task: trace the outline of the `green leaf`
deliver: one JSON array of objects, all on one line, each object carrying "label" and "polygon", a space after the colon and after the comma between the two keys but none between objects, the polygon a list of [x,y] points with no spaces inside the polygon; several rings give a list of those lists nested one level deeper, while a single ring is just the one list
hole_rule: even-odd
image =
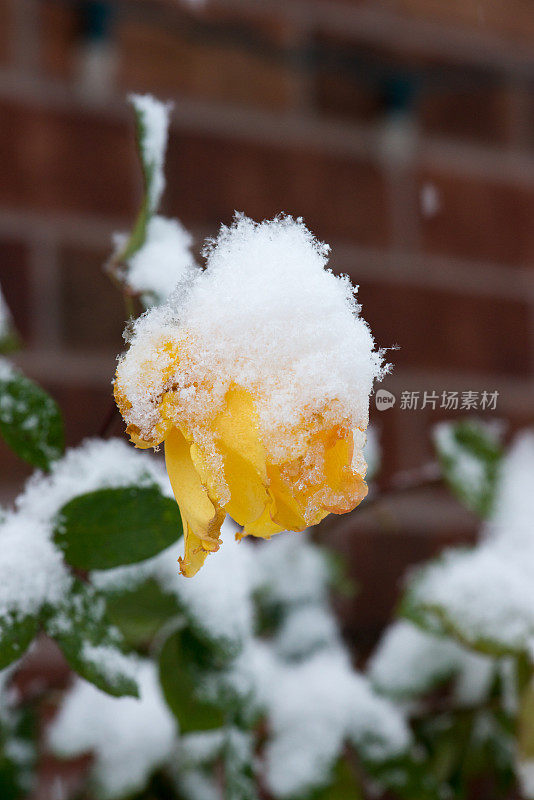
[{"label": "green leaf", "polygon": [[145,560],[155,555],[173,544],[182,534],[182,526],[178,507],[175,501],[163,496],[157,486],[143,487],[132,486],[112,489],[101,489],[75,498],[63,507],[59,513],[54,534],[55,542],[63,551],[67,562],[73,566],[86,570],[104,570]]},{"label": "green leaf", "polygon": [[5,330],[0,337],[0,355],[7,355],[19,349],[20,347],[20,340],[15,330],[13,329]]},{"label": "green leaf", "polygon": [[[153,123],[148,114],[145,104],[145,98],[134,95],[129,97],[134,109],[136,120],[137,145],[144,178],[144,191],[142,204],[136,222],[123,250],[118,258],[118,262],[127,262],[142,246],[146,239],[148,223],[159,208],[163,186],[159,182],[162,174],[165,152],[166,136],[163,141],[163,151],[156,152],[151,145]],[[152,98],[151,101],[163,116],[168,114],[165,104]]]},{"label": "green leaf", "polygon": [[21,657],[32,642],[37,632],[39,623],[37,618],[30,616],[21,617],[16,615],[5,617],[0,621],[0,670],[4,668]]},{"label": "green leaf", "polygon": [[181,610],[174,594],[165,593],[155,579],[149,579],[143,583],[132,588],[105,592],[108,615],[111,622],[118,627],[127,643],[133,647],[140,647],[151,642],[156,634],[164,624],[177,615]]},{"label": "green leaf", "polygon": [[203,697],[202,686],[210,660],[206,647],[187,629],[173,632],[164,643],[159,658],[159,672],[161,685],[167,704],[178,720],[182,733],[215,729],[224,726],[225,714],[215,702],[209,701]]},{"label": "green leaf", "polygon": [[43,389],[14,369],[0,363],[0,432],[8,445],[17,454],[32,465],[47,471],[52,463],[64,453],[64,438],[62,418],[57,404]]},{"label": "green leaf", "polygon": [[313,800],[350,800],[359,800],[365,797],[355,771],[345,758],[339,760],[334,769],[332,779],[328,785],[312,795]]},{"label": "green leaf", "polygon": [[122,651],[122,638],[119,631],[112,626],[106,614],[106,605],[105,598],[91,587],[77,580],[67,601],[57,609],[49,609],[49,615],[45,622],[46,631],[58,644],[72,669],[85,679],[107,693],[118,697],[126,695],[139,696],[137,684],[133,674],[133,664]]},{"label": "green leaf", "polygon": [[443,423],[435,427],[434,440],[439,460],[443,470],[444,477],[453,492],[463,504],[472,511],[482,517],[487,517],[492,510],[494,499],[499,467],[503,452],[494,428],[477,421],[465,421],[453,424]]}]

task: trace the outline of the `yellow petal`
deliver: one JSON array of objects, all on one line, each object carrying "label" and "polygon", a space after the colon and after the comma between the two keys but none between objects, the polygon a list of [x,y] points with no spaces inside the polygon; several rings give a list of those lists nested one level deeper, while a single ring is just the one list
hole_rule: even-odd
[{"label": "yellow petal", "polygon": [[204,563],[209,551],[204,548],[202,540],[194,534],[183,515],[182,516],[184,535],[184,557],[178,559],[180,567],[180,572],[186,577],[193,577],[200,569]]},{"label": "yellow petal", "polygon": [[326,499],[322,506],[329,511],[340,514],[350,511],[356,507],[367,494],[367,486],[361,476],[353,471],[351,466],[353,453],[353,437],[351,432],[344,430],[340,431],[334,429],[330,434],[328,444],[325,450],[325,473],[326,481],[330,490],[330,497]]},{"label": "yellow petal", "polygon": [[266,486],[267,481],[265,452],[260,435],[256,409],[251,394],[233,386],[226,395],[225,407],[214,423],[214,432],[218,448],[223,456],[225,477],[230,491],[230,501],[224,506],[227,512],[239,525],[248,525],[258,519],[263,513],[269,501],[269,497]]},{"label": "yellow petal", "polygon": [[268,539],[273,535],[286,530],[272,520],[271,514],[272,502],[269,502],[265,507],[260,517],[256,521],[245,524],[243,531],[236,533],[236,539],[239,540],[245,536],[250,535],[257,537]]},{"label": "yellow petal", "polygon": [[167,469],[174,494],[182,514],[193,534],[207,544],[209,550],[216,550],[220,544],[219,533],[225,515],[224,511],[214,504],[210,498],[206,489],[203,485],[193,463],[190,452],[191,446],[180,430],[173,428],[170,432],[165,442],[165,456]]},{"label": "yellow petal", "polygon": [[270,489],[270,493],[274,503],[271,512],[271,519],[284,530],[293,531],[301,531],[308,527],[308,523],[304,516],[305,512],[303,508],[292,493],[291,488],[284,480],[281,475],[278,467],[269,467]]}]

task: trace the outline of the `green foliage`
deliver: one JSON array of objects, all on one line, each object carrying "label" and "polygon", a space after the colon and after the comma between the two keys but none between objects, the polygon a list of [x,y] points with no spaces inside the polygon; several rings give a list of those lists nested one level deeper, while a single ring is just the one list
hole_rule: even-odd
[{"label": "green foliage", "polygon": [[110,620],[121,632],[128,646],[145,649],[165,623],[180,613],[180,607],[174,594],[165,593],[153,578],[131,588],[123,588],[105,592],[108,616]]},{"label": "green foliage", "polygon": [[39,623],[37,618],[30,616],[19,617],[16,613],[0,620],[0,670],[4,668],[21,657],[27,649],[33,640],[37,632]]},{"label": "green foliage", "polygon": [[334,769],[332,779],[327,786],[312,794],[312,800],[350,800],[363,800],[365,796],[362,789],[360,778],[357,773],[354,765],[350,764],[348,758],[346,757],[339,760]]},{"label": "green foliage", "polygon": [[144,189],[142,203],[135,225],[125,246],[119,257],[118,262],[127,262],[142,246],[146,240],[147,228],[151,218],[157,211],[160,200],[156,184],[156,177],[158,165],[151,155],[148,148],[146,147],[148,128],[145,112],[141,106],[136,103],[135,98],[131,98],[136,120],[136,133],[138,152],[141,163],[144,182]]},{"label": "green foliage", "polygon": [[207,699],[203,693],[204,683],[209,673],[222,665],[205,643],[201,642],[187,627],[171,634],[164,643],[159,658],[159,672],[162,689],[167,703],[179,722],[181,733],[218,729],[223,726],[226,718],[224,711],[214,699]]},{"label": "green foliage", "polygon": [[175,502],[163,496],[156,486],[145,487],[132,486],[119,488],[98,490],[75,498],[64,506],[59,513],[55,531],[55,542],[63,551],[67,562],[74,567],[85,570],[103,570],[138,562],[154,556],[174,543],[182,535],[182,525],[178,508]]},{"label": "green foliage", "polygon": [[112,626],[107,616],[105,599],[91,587],[77,580],[73,589],[62,606],[57,609],[50,610],[45,622],[46,631],[59,645],[72,669],[103,691],[115,696],[131,695],[138,697],[138,687],[131,673],[130,664],[122,652],[122,638],[118,630]]},{"label": "green foliage", "polygon": [[13,711],[0,727],[0,797],[4,800],[19,800],[27,795],[29,790],[33,787],[36,762],[36,749],[35,745],[38,731],[35,716],[31,709]]},{"label": "green foliage", "polygon": [[485,787],[484,796],[495,798],[506,797],[514,785],[514,743],[511,719],[500,710],[495,711],[475,709],[455,709],[454,711],[428,715],[416,724],[417,741],[425,750],[424,766],[427,774],[434,775],[442,788],[442,795],[461,799],[470,797],[472,788],[482,782]]},{"label": "green foliage", "polygon": [[465,506],[481,517],[486,517],[492,512],[499,466],[503,453],[502,448],[494,431],[488,426],[476,421],[464,421],[457,423],[439,425],[434,436],[438,456],[445,479],[452,491]]},{"label": "green foliage", "polygon": [[[437,636],[451,637],[459,643],[482,654],[497,658],[505,656],[521,657],[526,653],[524,649],[510,646],[497,639],[476,635],[471,631],[462,626],[462,620],[452,616],[445,607],[423,600],[418,591],[418,583],[424,579],[426,571],[433,569],[442,562],[442,557],[421,568],[413,574],[411,580],[402,597],[398,609],[399,615],[409,620],[422,629]],[[468,553],[468,548],[457,548],[455,552],[464,550]]]},{"label": "green foliage", "polygon": [[57,404],[43,389],[14,369],[0,371],[0,433],[10,448],[22,458],[34,466],[47,471],[52,463],[64,453],[64,438],[62,418]]},{"label": "green foliage", "polygon": [[4,333],[0,339],[0,356],[7,355],[19,349],[20,345],[20,341],[18,336],[16,332],[12,327],[6,332]]},{"label": "green foliage", "polygon": [[259,798],[253,764],[254,760],[254,754],[252,748],[253,739],[251,735],[243,734],[234,729],[229,729],[223,746],[222,759],[224,774],[224,800],[255,800]]}]

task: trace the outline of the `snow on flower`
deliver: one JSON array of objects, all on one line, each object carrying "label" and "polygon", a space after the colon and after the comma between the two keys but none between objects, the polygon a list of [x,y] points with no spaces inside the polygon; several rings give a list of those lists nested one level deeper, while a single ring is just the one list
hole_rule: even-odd
[{"label": "snow on flower", "polygon": [[184,522],[185,555],[180,564],[183,575],[192,576],[200,569],[208,553],[219,549],[221,525],[227,513],[243,527],[243,533],[267,538],[283,530],[301,531],[332,513],[344,513],[353,509],[366,495],[363,449],[372,384],[384,371],[381,352],[376,350],[369,328],[361,316],[349,278],[335,276],[326,267],[329,247],[317,241],[301,221],[284,216],[258,224],[239,214],[231,227],[223,226],[216,240],[205,247],[206,271],[193,273],[165,305],[149,310],[137,321],[130,335],[130,348],[119,362],[114,391],[131,439],[140,448],[165,443],[167,469]]}]

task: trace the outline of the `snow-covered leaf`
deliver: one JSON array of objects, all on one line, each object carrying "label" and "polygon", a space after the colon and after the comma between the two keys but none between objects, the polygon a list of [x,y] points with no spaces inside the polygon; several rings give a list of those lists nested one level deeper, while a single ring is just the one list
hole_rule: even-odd
[{"label": "snow-covered leaf", "polygon": [[440,423],[434,430],[434,441],[445,479],[456,496],[472,511],[482,517],[487,517],[493,507],[499,465],[503,453],[495,428],[476,421],[464,421],[457,423]]},{"label": "snow-covered leaf", "polygon": [[59,645],[71,667],[74,671],[106,693],[119,697],[125,695],[138,696],[138,689],[135,677],[135,664],[122,651],[122,638],[118,630],[111,625],[106,615],[106,604],[104,598],[91,587],[77,581],[72,592],[62,605],[51,613],[45,623],[46,631]]},{"label": "snow-covered leaf", "polygon": [[155,579],[150,578],[137,585],[130,587],[117,587],[105,592],[108,615],[112,623],[118,627],[126,640],[131,646],[138,646],[151,642],[158,631],[166,622],[180,612],[180,607],[175,595],[164,591]]},{"label": "snow-covered leaf", "polygon": [[0,621],[0,669],[3,669],[21,657],[31,643],[37,633],[39,622],[37,618],[31,615],[21,616],[17,614],[11,614]]},{"label": "snow-covered leaf", "polygon": [[109,696],[83,680],[75,681],[63,700],[62,706],[47,732],[48,742],[56,756],[70,758],[89,753],[93,755],[91,767],[92,796],[105,800],[123,800],[127,798],[146,796],[144,791],[151,775],[165,764],[174,762],[173,752],[177,734],[176,725],[162,698],[155,667],[152,661],[137,659],[137,670],[140,693],[139,699],[130,697],[117,698]]},{"label": "snow-covered leaf", "polygon": [[145,242],[148,224],[157,211],[165,185],[163,170],[168,131],[169,106],[148,95],[131,95],[130,100],[134,109],[136,118],[137,138],[138,148],[142,166],[144,181],[144,194],[141,208],[133,230],[122,251],[119,260],[124,262],[131,258],[141,247]]},{"label": "snow-covered leaf", "polygon": [[64,448],[63,422],[57,404],[42,388],[13,368],[6,361],[0,361],[0,432],[6,442],[15,453],[34,466],[46,470],[50,467],[51,463],[63,454]]},{"label": "snow-covered leaf", "polygon": [[109,569],[142,561],[151,557],[168,547],[182,535],[182,527],[178,507],[174,501],[163,496],[158,486],[130,487],[103,489],[76,497],[64,506],[59,512],[55,530],[55,543],[62,549],[69,564],[85,570]]},{"label": "snow-covered leaf", "polygon": [[222,727],[225,721],[223,711],[213,702],[204,701],[200,696],[202,672],[203,668],[215,666],[204,643],[200,642],[187,628],[175,632],[168,637],[160,653],[159,664],[160,683],[166,700],[169,707],[178,720],[182,733],[210,730]]}]

